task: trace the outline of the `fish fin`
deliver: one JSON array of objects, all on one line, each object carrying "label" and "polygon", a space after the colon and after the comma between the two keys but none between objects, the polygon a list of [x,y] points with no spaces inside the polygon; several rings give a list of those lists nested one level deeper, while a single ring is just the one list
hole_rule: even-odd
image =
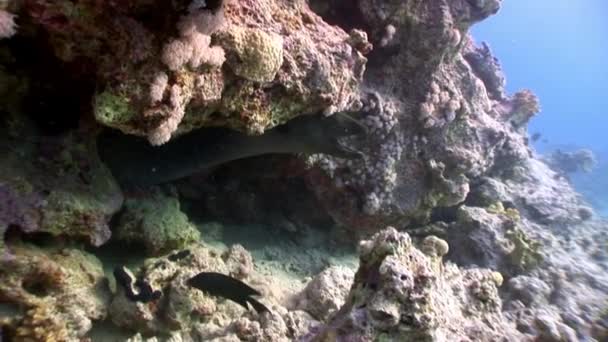
[{"label": "fish fin", "polygon": [[223,297],[229,300],[233,301],[245,308],[247,310],[249,310],[248,302],[248,298],[247,297],[235,298],[231,298]]},{"label": "fish fin", "polygon": [[250,297],[248,299],[247,297],[247,302],[251,304],[251,305],[259,315],[265,312],[270,312],[270,310],[263,304],[254,298]]}]

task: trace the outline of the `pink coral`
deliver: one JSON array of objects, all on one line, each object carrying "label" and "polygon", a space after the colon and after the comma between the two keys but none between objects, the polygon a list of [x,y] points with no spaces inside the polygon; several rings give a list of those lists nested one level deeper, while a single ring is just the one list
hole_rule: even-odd
[{"label": "pink coral", "polygon": [[175,84],[170,89],[170,107],[166,109],[168,116],[165,121],[148,135],[149,142],[153,145],[161,145],[169,141],[173,132],[175,132],[185,113],[185,98],[179,85]]},{"label": "pink coral", "polygon": [[0,10],[0,39],[12,37],[16,32],[15,15],[12,14],[3,10]]},{"label": "pink coral", "polygon": [[162,55],[162,61],[169,69],[174,71],[179,69],[191,59],[193,50],[193,46],[182,40],[173,40],[164,47]]},{"label": "pink coral", "polygon": [[211,34],[218,30],[223,24],[225,20],[224,18],[223,11],[216,13],[210,13],[207,11],[201,11],[201,12],[182,17],[177,26],[180,33],[184,38],[196,32],[207,35]]},{"label": "pink coral", "polygon": [[220,47],[209,47],[211,40],[210,36],[194,31],[189,34],[189,35],[178,40],[174,40],[164,47],[162,59],[164,64],[170,69],[176,71],[187,63],[194,69],[203,64],[206,64],[219,67],[224,63],[225,59],[224,50]]},{"label": "pink coral", "polygon": [[154,103],[162,101],[168,82],[168,77],[166,73],[162,72],[157,74],[154,79],[150,86],[150,100]]}]

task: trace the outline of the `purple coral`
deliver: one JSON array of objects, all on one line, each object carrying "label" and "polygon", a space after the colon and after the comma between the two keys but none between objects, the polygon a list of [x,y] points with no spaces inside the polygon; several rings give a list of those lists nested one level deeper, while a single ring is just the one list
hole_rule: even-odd
[{"label": "purple coral", "polygon": [[43,199],[39,196],[35,194],[23,194],[16,191],[6,183],[0,183],[0,228],[15,225],[25,232],[33,232],[39,229],[39,216],[37,213],[37,209],[43,205]]},{"label": "purple coral", "polygon": [[334,177],[336,183],[345,186],[351,186],[364,190],[364,210],[366,214],[372,215],[378,213],[385,203],[389,203],[392,199],[392,193],[396,185],[397,177],[396,167],[406,146],[402,135],[398,134],[399,130],[394,128],[398,125],[395,108],[392,107],[390,102],[386,102],[376,93],[369,93],[364,101],[362,111],[366,114],[362,120],[368,131],[368,145],[361,147],[366,156],[365,160],[342,160],[329,156],[317,156],[313,159],[316,164]]}]

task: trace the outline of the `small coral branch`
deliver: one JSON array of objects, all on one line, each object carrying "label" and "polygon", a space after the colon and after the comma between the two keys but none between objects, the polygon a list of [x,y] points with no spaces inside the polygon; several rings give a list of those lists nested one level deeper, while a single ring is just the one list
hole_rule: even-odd
[{"label": "small coral branch", "polygon": [[0,10],[0,39],[9,38],[16,33],[15,15],[3,10]]}]

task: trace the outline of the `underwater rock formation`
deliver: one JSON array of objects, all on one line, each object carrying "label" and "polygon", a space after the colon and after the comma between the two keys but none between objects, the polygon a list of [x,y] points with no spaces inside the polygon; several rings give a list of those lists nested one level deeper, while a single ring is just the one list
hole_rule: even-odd
[{"label": "underwater rock formation", "polygon": [[[5,333],[16,341],[74,341],[84,337],[91,328],[93,320],[103,320],[107,314],[107,305],[110,298],[110,292],[106,284],[101,262],[94,256],[78,249],[70,248],[40,248],[27,244],[17,243],[10,246],[13,255],[11,259],[0,261],[0,306],[3,310],[0,316],[0,326]],[[15,308],[15,313],[11,315],[11,310],[6,311],[7,308]]]},{"label": "underwater rock formation", "polygon": [[[149,303],[133,302],[126,297],[123,290],[119,287],[110,307],[110,316],[117,325],[148,334],[173,334],[197,340],[230,339],[238,341],[243,340],[258,340],[289,341],[309,331],[310,326],[318,323],[304,311],[290,311],[279,305],[271,295],[272,290],[264,279],[254,272],[250,254],[240,246],[234,246],[223,253],[201,246],[192,246],[188,255],[180,259],[173,259],[165,256],[158,258],[148,259],[137,273],[143,279],[156,289],[162,289],[163,295],[157,300]],[[260,314],[245,309],[235,303],[218,298],[192,288],[187,283],[188,279],[203,271],[230,274],[238,278],[245,279],[264,294],[263,302],[274,304],[268,308],[272,311]]]},{"label": "underwater rock formation", "polygon": [[[475,47],[467,32],[471,24],[499,10],[499,1],[482,2],[456,1],[447,4],[441,1],[422,2],[413,0],[398,3],[378,1],[342,4],[364,21],[348,23],[366,27],[370,35],[370,41],[378,46],[370,54],[363,85],[368,90],[361,98],[364,122],[372,133],[365,162],[345,161],[329,157],[319,158],[316,164],[325,174],[313,170],[309,175],[310,186],[335,220],[343,225],[373,231],[383,224],[405,226],[428,221],[434,208],[458,205],[464,201],[475,179],[506,163],[518,163],[527,159],[531,153],[519,128],[519,117],[528,118],[539,110],[538,104],[524,105],[522,98],[532,102],[536,97],[527,92],[511,97],[502,93],[503,76],[499,65],[489,51],[474,52]],[[383,44],[389,24],[392,28],[390,43]],[[474,59],[470,54],[485,55]]]},{"label": "underwater rock formation", "polygon": [[578,172],[583,172],[590,173],[598,163],[593,151],[586,149],[580,149],[572,152],[566,152],[559,150],[553,152],[545,158],[546,163],[554,170],[565,175]]},{"label": "underwater rock formation", "polygon": [[[103,1],[0,1],[0,233],[10,242],[0,261],[0,298],[23,308],[15,318],[1,322],[15,336],[58,340],[83,337],[94,319],[103,319],[107,309],[114,324],[135,332],[178,340],[257,340],[288,341],[303,337],[358,337],[370,339],[470,339],[602,340],[608,333],[606,311],[608,287],[607,222],[599,219],[564,176],[539,159],[528,144],[527,122],[540,111],[539,99],[528,89],[507,95],[502,69],[486,43],[476,44],[467,32],[471,25],[499,11],[500,0],[377,0]],[[369,131],[366,137],[345,137],[319,129],[317,138],[363,152],[364,158],[350,160],[330,153],[301,156],[263,156],[221,166],[178,182],[180,198],[161,187],[145,192],[123,193],[96,153],[100,126],[147,138],[146,148],[169,147],[175,137],[206,126],[256,136],[286,122],[299,125],[296,117],[311,114],[318,116],[349,112]],[[331,267],[291,294],[260,274],[252,255],[240,245],[221,252],[198,244],[199,234],[185,214],[186,203],[208,221],[219,218],[244,223],[270,223],[292,233],[293,243],[303,243],[311,227],[331,227],[336,246],[378,233],[361,245],[361,264],[352,284],[349,270]],[[58,242],[102,245],[112,236],[108,223],[113,216],[115,239],[142,244],[153,257],[134,271],[163,296],[146,303],[129,301],[119,286],[109,306],[103,299],[101,266],[69,248],[70,262],[52,250],[21,246],[17,241],[37,238],[35,233],[50,233]],[[204,271],[228,274],[259,288],[271,313],[259,314],[191,289],[185,281]],[[190,248],[192,254],[175,259],[172,249]],[[30,284],[29,269],[46,282]],[[388,223],[406,232],[382,230]],[[309,149],[286,152],[320,152]],[[67,292],[80,296],[68,300]]]},{"label": "underwater rock formation", "polygon": [[305,310],[321,321],[325,321],[339,309],[343,305],[354,279],[354,273],[351,269],[341,266],[331,266],[317,275],[308,283],[299,300],[298,306]]},{"label": "underwater rock formation", "polygon": [[95,246],[100,246],[110,238],[109,220],[121,207],[123,199],[122,193],[109,171],[97,157],[95,143],[87,138],[90,132],[85,130],[62,137],[42,139],[27,139],[34,134],[19,121],[12,121],[12,130],[3,134],[0,143],[5,147],[0,155],[0,234],[4,235],[8,228],[12,227],[27,233],[47,233],[57,236],[83,241]]},{"label": "underwater rock formation", "polygon": [[69,64],[84,59],[93,66],[98,90],[94,96],[94,116],[102,124],[119,129],[126,133],[146,136],[153,145],[163,144],[175,134],[203,126],[222,126],[236,129],[252,134],[258,134],[301,114],[323,111],[327,114],[348,109],[356,96],[366,59],[350,42],[350,36],[339,28],[328,25],[309,9],[305,1],[265,1],[222,1],[219,8],[212,10],[182,3],[158,3],[146,1],[130,1],[128,5],[87,1],[23,2],[19,12],[25,23],[41,29],[49,36],[55,56]]},{"label": "underwater rock formation", "polygon": [[197,242],[200,238],[200,234],[184,213],[180,211],[179,199],[163,193],[156,188],[150,193],[146,193],[126,199],[123,210],[119,215],[114,232],[115,239],[143,244],[149,254],[156,255],[183,248],[192,243]]},{"label": "underwater rock formation", "polygon": [[[448,245],[443,240],[430,236],[420,242],[418,250],[407,233],[399,233],[393,228],[387,228],[360,244],[360,266],[353,280],[351,271],[337,267],[330,268],[314,278],[298,296],[300,303],[308,301],[303,311],[285,306],[273,300],[268,284],[253,273],[247,278],[257,284],[257,288],[266,293],[265,302],[273,302],[270,313],[258,314],[244,310],[233,303],[225,302],[197,291],[188,292],[183,283],[192,273],[202,269],[227,272],[226,266],[219,255],[203,247],[195,247],[188,256],[175,262],[165,257],[149,259],[140,270],[142,276],[154,287],[163,289],[165,298],[150,304],[128,302],[119,289],[111,307],[111,313],[117,324],[153,334],[172,334],[173,338],[191,338],[195,340],[227,340],[241,341],[264,340],[272,341],[340,339],[355,338],[362,341],[371,341],[378,338],[397,339],[441,339],[455,336],[470,340],[517,339],[524,337],[501,313],[501,302],[497,288],[504,282],[500,273],[478,268],[463,270],[452,264],[442,262],[442,258],[448,251]],[[322,320],[317,321],[304,311],[309,311]]]},{"label": "underwater rock formation", "polygon": [[501,303],[497,287],[501,286],[503,279],[500,273],[476,268],[461,270],[453,264],[444,264],[442,258],[447,252],[447,243],[432,236],[427,237],[421,244],[421,251],[414,246],[408,234],[398,232],[393,228],[388,228],[360,243],[360,265],[345,304],[321,330],[305,340],[322,341],[326,339],[372,341],[379,339],[394,340],[475,340],[479,341],[500,340],[518,340],[524,337],[501,314]]}]

